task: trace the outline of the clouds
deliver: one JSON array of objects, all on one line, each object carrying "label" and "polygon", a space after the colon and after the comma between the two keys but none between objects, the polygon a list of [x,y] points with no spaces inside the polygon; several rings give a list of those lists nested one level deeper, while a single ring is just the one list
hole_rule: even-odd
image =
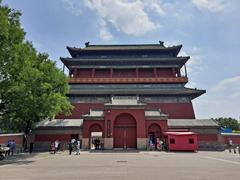
[{"label": "clouds", "polygon": [[[213,89],[214,92],[218,94],[220,91],[220,93],[224,93],[224,95],[227,95],[223,98],[230,98],[234,100],[236,98],[240,99],[240,75],[238,76],[237,76],[229,78],[224,79],[219,82]],[[222,96],[223,95],[219,96],[222,97]]]},{"label": "clouds", "polygon": [[91,9],[96,11],[100,20],[105,22],[105,24],[111,24],[117,31],[122,32],[128,35],[139,36],[143,35],[156,29],[157,29],[158,25],[152,21],[150,20],[148,14],[144,11],[143,7],[144,8],[143,4],[139,1],[129,2],[130,1],[120,0],[117,1],[113,0],[93,0],[88,2],[88,7]]},{"label": "clouds", "polygon": [[233,117],[238,119],[240,116],[239,106],[240,102],[240,75],[236,76],[224,79],[220,81],[209,89],[204,97],[198,99],[195,104],[198,113],[197,114],[201,115],[201,118],[221,117]]},{"label": "clouds", "polygon": [[[106,40],[111,40],[113,36],[110,31],[111,27],[118,32],[123,33],[130,36],[134,36],[138,37],[154,31],[159,28],[159,24],[151,20],[148,14],[144,9],[147,4],[139,0],[135,1],[121,0],[86,0],[82,1],[72,0],[63,0],[63,3],[66,4],[66,9],[71,11],[76,15],[81,15],[83,7],[95,13],[97,17],[97,21],[99,25],[99,34],[101,39]],[[164,15],[164,13],[160,6],[156,2],[150,4],[150,9],[154,9],[159,15]],[[82,6],[82,8],[79,7]]]},{"label": "clouds", "polygon": [[208,11],[213,13],[222,11],[227,8],[229,4],[227,0],[184,0],[180,2],[175,0],[170,2],[161,0],[81,0],[83,1],[75,0],[62,0],[64,8],[75,15],[80,16],[84,14],[84,11],[91,12],[96,15],[96,19],[98,24],[98,30],[99,37],[103,40],[108,41],[113,39],[117,33],[129,36],[136,37],[142,37],[151,33],[157,32],[161,28],[166,28],[162,26],[164,23],[165,27],[167,22],[172,22],[180,26],[184,26],[184,23],[188,22],[192,22],[192,15],[194,11],[193,6],[197,7],[201,11]]},{"label": "clouds", "polygon": [[220,12],[224,10],[228,7],[229,3],[229,0],[192,0],[192,4],[197,7],[197,8],[201,10],[205,10],[216,13],[216,12]]},{"label": "clouds", "polygon": [[108,41],[112,39],[114,37],[112,35],[108,30],[106,23],[103,19],[99,19],[98,22],[99,20],[100,30],[100,34],[99,34],[101,39],[105,41]]}]

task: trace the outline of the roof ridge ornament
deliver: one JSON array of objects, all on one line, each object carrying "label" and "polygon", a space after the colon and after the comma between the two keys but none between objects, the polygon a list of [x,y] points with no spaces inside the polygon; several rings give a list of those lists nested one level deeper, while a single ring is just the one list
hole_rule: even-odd
[{"label": "roof ridge ornament", "polygon": [[160,46],[165,47],[164,45],[164,41],[160,41],[159,39]]},{"label": "roof ridge ornament", "polygon": [[85,42],[85,46],[88,47],[90,44],[89,40],[88,42]]}]

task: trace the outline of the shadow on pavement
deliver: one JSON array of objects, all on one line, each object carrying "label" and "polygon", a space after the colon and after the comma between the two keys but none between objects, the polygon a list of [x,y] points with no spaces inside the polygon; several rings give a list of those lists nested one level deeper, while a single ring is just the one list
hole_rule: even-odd
[{"label": "shadow on pavement", "polygon": [[133,149],[132,151],[132,149],[130,150],[116,149],[112,150],[91,150],[87,152],[92,153],[138,153],[143,152],[138,150]]},{"label": "shadow on pavement", "polygon": [[6,157],[1,161],[0,162],[0,166],[8,165],[11,164],[20,165],[24,165],[29,164],[35,162],[34,160],[30,160],[28,159],[36,156],[40,153],[31,153],[33,154],[25,153],[19,153],[21,154],[16,154],[12,156],[8,156]]}]

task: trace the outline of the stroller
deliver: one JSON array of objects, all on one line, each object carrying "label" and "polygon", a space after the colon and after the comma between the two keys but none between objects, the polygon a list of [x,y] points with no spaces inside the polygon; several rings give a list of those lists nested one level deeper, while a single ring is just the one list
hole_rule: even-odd
[{"label": "stroller", "polygon": [[5,157],[5,153],[11,149],[8,147],[0,147],[0,161],[4,159]]}]

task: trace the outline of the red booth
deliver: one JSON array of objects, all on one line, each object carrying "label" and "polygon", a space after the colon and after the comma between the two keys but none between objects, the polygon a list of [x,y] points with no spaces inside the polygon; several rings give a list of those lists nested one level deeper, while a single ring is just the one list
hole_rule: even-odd
[{"label": "red booth", "polygon": [[197,151],[198,145],[197,138],[197,134],[193,132],[166,132],[167,137],[168,147],[169,151]]}]

